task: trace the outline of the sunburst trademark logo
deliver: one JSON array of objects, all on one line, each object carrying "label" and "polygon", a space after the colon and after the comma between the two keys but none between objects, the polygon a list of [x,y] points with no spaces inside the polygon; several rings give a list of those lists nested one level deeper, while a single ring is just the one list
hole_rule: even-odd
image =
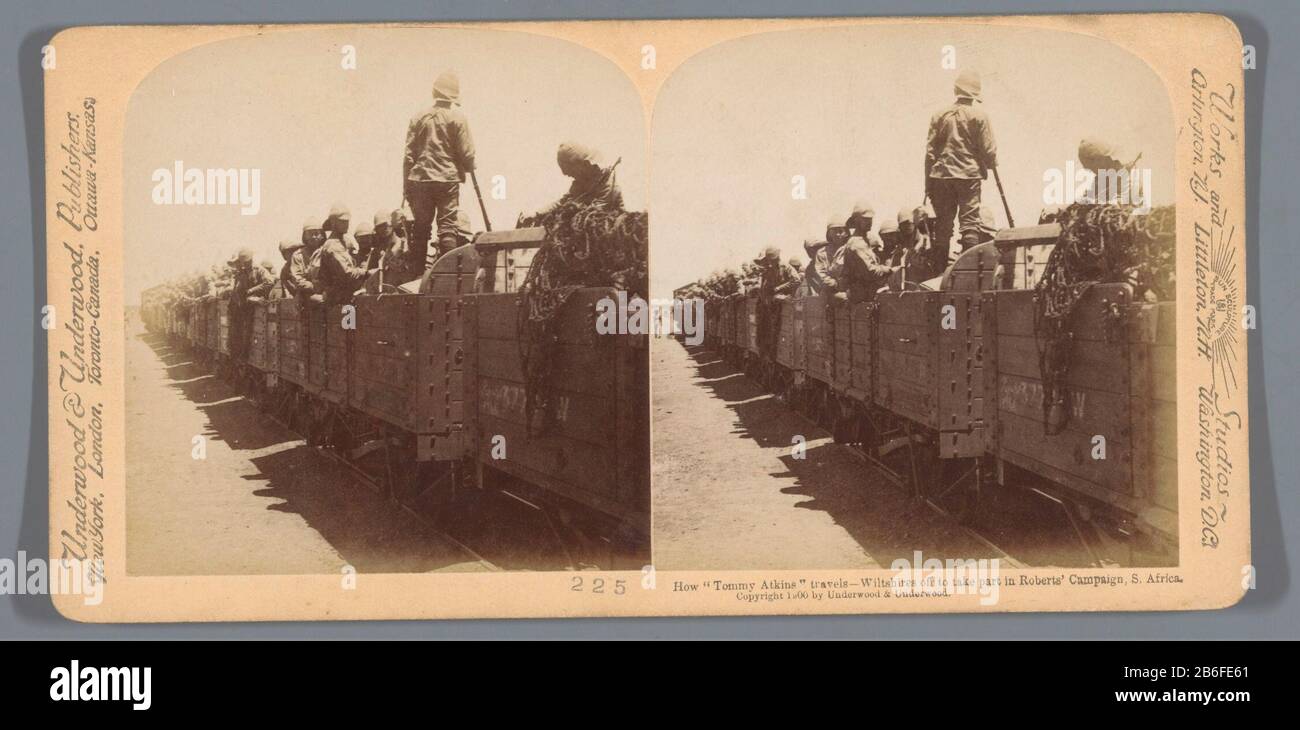
[{"label": "sunburst trademark logo", "polygon": [[1210,361],[1216,388],[1222,388],[1229,396],[1237,386],[1238,344],[1241,328],[1237,321],[1242,312],[1238,267],[1232,241],[1235,228],[1219,229],[1216,241],[1210,229],[1197,223],[1195,227],[1196,243],[1196,311],[1198,352]]}]

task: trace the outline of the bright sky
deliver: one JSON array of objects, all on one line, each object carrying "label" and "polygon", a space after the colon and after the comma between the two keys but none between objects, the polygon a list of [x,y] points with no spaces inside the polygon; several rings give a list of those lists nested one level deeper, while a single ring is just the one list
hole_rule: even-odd
[{"label": "bright sky", "polygon": [[[1110,139],[1144,152],[1140,165],[1151,167],[1154,204],[1172,202],[1174,129],[1169,100],[1158,78],[1140,61],[1107,42],[1071,33],[971,25],[912,25],[775,32],[716,46],[690,59],[667,80],[654,109],[651,196],[651,288],[656,298],[719,268],[735,268],[770,244],[803,260],[802,239],[823,234],[830,213],[843,221],[856,199],[870,200],[877,212],[876,223],[922,201],[924,148],[930,115],[951,103],[953,82],[961,68],[981,71],[985,104],[997,138],[1000,173],[1017,224],[1035,224],[1042,204],[1044,170],[1075,160],[1079,140],[1090,135]],[[983,189],[983,203],[995,207],[999,227],[1007,222],[991,174]],[[793,175],[807,178],[808,200],[791,199]],[[955,47],[957,70],[941,68],[943,46]]]},{"label": "bright sky", "polygon": [[[351,207],[353,223],[400,204],[403,145],[409,119],[430,105],[433,79],[444,69],[455,69],[460,77],[462,101],[478,149],[478,176],[494,228],[511,228],[520,212],[532,213],[565,193],[569,182],[555,166],[556,147],[565,140],[579,141],[604,152],[607,164],[622,156],[618,177],[629,209],[645,210],[646,130],[640,98],[626,76],[605,58],[567,42],[509,31],[387,28],[300,31],[218,42],[189,51],[163,64],[138,87],[129,105],[125,146],[127,301],[161,281],[224,262],[244,245],[279,265],[278,242],[299,236],[307,216],[323,217],[334,201]],[[236,206],[158,206],[151,201],[153,170],[172,167],[176,159],[196,168],[260,168],[262,212],[242,217]],[[483,228],[471,186],[464,185],[460,202],[478,231]],[[343,70],[341,47],[348,44],[356,47],[357,69]],[[506,199],[491,199],[491,180],[498,174],[506,177]]]}]

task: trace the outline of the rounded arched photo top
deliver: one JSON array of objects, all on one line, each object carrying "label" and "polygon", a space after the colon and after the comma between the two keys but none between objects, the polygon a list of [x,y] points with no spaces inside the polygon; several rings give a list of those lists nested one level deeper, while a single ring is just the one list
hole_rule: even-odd
[{"label": "rounded arched photo top", "polygon": [[[285,238],[297,238],[305,216],[323,216],[339,201],[350,208],[354,225],[402,204],[404,147],[410,121],[432,106],[435,80],[450,70],[458,79],[458,102],[471,130],[482,197],[494,229],[513,227],[518,215],[530,215],[557,200],[571,184],[555,162],[559,145],[572,141],[600,151],[610,163],[619,158],[618,178],[628,209],[645,209],[647,154],[644,106],[632,81],[610,60],[573,42],[527,32],[476,28],[341,27],[282,29],[204,44],[162,62],[135,89],[128,104],[124,150],[127,297],[160,280],[221,263],[241,248],[250,247],[258,260],[281,261],[276,245]],[[178,162],[184,170],[257,171],[259,202],[253,215],[247,205],[157,205],[152,198],[158,169],[173,175]],[[461,207],[475,232],[485,229],[472,186],[463,185]]]},{"label": "rounded arched photo top", "polygon": [[[804,257],[803,240],[823,234],[828,216],[846,218],[858,200],[873,203],[876,225],[923,202],[927,132],[933,115],[954,103],[954,84],[963,71],[977,71],[981,83],[979,107],[988,115],[996,139],[998,171],[1016,224],[1034,223],[1044,205],[1046,176],[1072,173],[1082,139],[1103,139],[1142,153],[1140,165],[1150,171],[1149,193],[1155,206],[1174,202],[1175,127],[1170,96],[1159,76],[1141,59],[1107,40],[1075,32],[975,22],[919,22],[773,31],[721,43],[687,59],[663,84],[654,106],[651,196],[655,201],[651,281],[657,296],[718,269],[737,267],[766,245],[779,248],[783,259]],[[991,175],[982,190],[984,203],[994,209],[998,226],[1006,226],[1006,216]]]}]

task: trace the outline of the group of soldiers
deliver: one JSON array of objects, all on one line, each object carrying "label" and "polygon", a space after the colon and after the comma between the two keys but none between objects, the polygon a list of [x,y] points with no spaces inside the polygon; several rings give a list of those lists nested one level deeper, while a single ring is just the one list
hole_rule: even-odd
[{"label": "group of soldiers", "polygon": [[[876,214],[871,203],[859,202],[844,220],[835,215],[828,221],[824,236],[805,239],[803,246],[809,260],[806,264],[796,257],[783,264],[779,249],[767,246],[753,262],[743,264],[740,271],[723,271],[688,286],[684,294],[691,297],[714,299],[755,291],[761,295],[778,297],[827,296],[855,302],[871,301],[880,290],[903,286],[906,281],[920,282],[942,275],[949,262],[949,247],[940,245],[936,233],[938,223],[934,208],[929,204],[899,211],[896,217],[885,218],[877,230],[872,230]],[[987,206],[979,206],[978,225],[962,241],[963,248],[992,241],[997,231],[992,212]]]},{"label": "group of soldiers", "polygon": [[[957,238],[962,251],[992,240],[997,231],[993,209],[981,204],[982,183],[997,166],[997,148],[990,120],[981,107],[981,81],[978,72],[964,71],[954,80],[954,102],[930,117],[924,158],[925,194],[921,206],[900,210],[896,217],[886,217],[874,232],[875,210],[866,202],[857,204],[845,219],[833,215],[822,235],[804,240],[803,247],[810,261],[805,265],[796,258],[782,264],[779,248],[769,247],[739,271],[719,271],[684,288],[682,294],[693,298],[714,299],[751,291],[772,297],[825,296],[856,302],[870,301],[886,287],[907,288],[907,282],[924,282],[942,275],[954,257],[950,243]],[[1141,158],[1104,141],[1084,138],[1079,147],[1079,160],[1094,176],[1103,171],[1128,173]],[[1050,210],[1039,221],[1052,220]],[[1132,192],[1121,188],[1120,195]]]},{"label": "group of soldiers", "polygon": [[979,107],[981,84],[978,73],[966,70],[956,78],[953,103],[933,116],[929,126],[925,158],[925,197],[921,206],[901,210],[896,217],[885,217],[878,230],[873,230],[876,213],[868,202],[857,203],[847,217],[832,216],[823,235],[805,240],[803,246],[810,261],[804,266],[796,258],[783,265],[778,247],[767,247],[752,264],[743,265],[741,272],[719,272],[688,287],[689,295],[714,299],[757,288],[760,294],[776,297],[824,295],[855,302],[870,301],[880,289],[907,281],[923,281],[941,275],[950,261],[950,241],[957,230],[963,250],[993,239],[996,230],[992,210],[980,204],[982,181],[996,165],[996,145],[988,116]]},{"label": "group of soldiers", "polygon": [[[439,257],[475,239],[467,216],[459,209],[460,185],[475,171],[475,150],[468,120],[459,107],[460,81],[453,71],[440,74],[432,85],[433,105],[411,119],[407,130],[403,169],[403,205],[395,210],[382,210],[353,228],[350,209],[337,203],[324,218],[311,217],[303,224],[300,239],[285,239],[278,244],[282,260],[278,270],[270,260],[254,266],[252,250],[242,249],[223,266],[214,266],[209,272],[193,273],[152,293],[165,305],[193,302],[208,297],[229,298],[232,357],[246,352],[253,305],[266,298],[295,298],[305,303],[343,304],[372,281],[380,288],[395,286],[413,292],[412,282],[418,282]],[[580,144],[564,143],[557,150],[557,165],[573,182],[568,192],[547,211],[571,201],[621,210],[624,204],[614,175],[618,162],[605,167],[598,152]]]}]

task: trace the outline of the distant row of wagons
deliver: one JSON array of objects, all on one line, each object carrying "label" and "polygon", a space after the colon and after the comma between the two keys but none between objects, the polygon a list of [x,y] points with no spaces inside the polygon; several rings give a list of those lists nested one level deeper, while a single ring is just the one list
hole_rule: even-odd
[{"label": "distant row of wagons", "polygon": [[[541,228],[481,234],[477,241],[440,257],[414,294],[372,284],[348,305],[329,305],[278,297],[251,304],[251,317],[233,317],[229,299],[213,297],[164,305],[157,289],[145,292],[141,311],[147,329],[191,350],[197,359],[245,383],[263,404],[287,404],[290,422],[312,441],[349,454],[367,441],[382,441],[398,467],[390,484],[397,491],[501,487],[543,506],[585,543],[604,544],[617,559],[648,559],[649,502],[648,354],[645,335],[598,335],[595,327],[596,301],[616,294],[611,289],[582,289],[570,296],[558,315],[558,341],[547,351],[552,360],[547,388],[553,413],[544,431],[527,427],[525,356],[530,345],[521,328],[521,294],[516,291],[475,291],[476,274],[485,260],[498,289],[509,289],[514,278],[508,263],[546,240]],[[244,320],[250,329],[246,358],[232,357],[232,326]]]},{"label": "distant row of wagons", "polygon": [[[890,462],[919,489],[942,495],[952,509],[970,517],[979,506],[980,482],[1026,485],[1062,503],[1081,534],[1100,525],[1107,536],[1138,537],[1144,551],[1166,556],[1177,549],[1177,500],[1174,302],[1143,302],[1126,283],[1093,284],[1072,314],[1072,362],[1063,379],[1069,394],[1066,415],[1044,408],[1040,353],[1043,347],[1035,322],[1034,286],[1059,234],[1059,225],[1051,224],[1001,231],[995,241],[964,251],[943,276],[938,290],[880,291],[872,301],[855,303],[815,296],[765,302],[754,292],[705,302],[704,343],[833,430],[837,440],[859,445],[874,459],[904,449],[908,459]],[[933,468],[923,479],[917,461]],[[765,326],[777,331],[764,338]]]}]

